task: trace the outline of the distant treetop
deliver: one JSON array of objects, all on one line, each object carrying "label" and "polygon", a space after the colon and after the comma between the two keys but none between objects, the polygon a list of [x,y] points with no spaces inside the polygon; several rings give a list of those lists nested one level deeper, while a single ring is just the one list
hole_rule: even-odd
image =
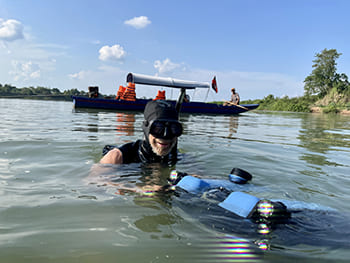
[{"label": "distant treetop", "polygon": [[313,60],[314,64],[311,66],[314,68],[311,74],[305,78],[304,83],[304,90],[306,95],[317,95],[321,98],[327,95],[332,89],[336,89],[337,92],[341,93],[350,92],[350,84],[347,75],[344,73],[338,74],[336,66],[337,65],[336,60],[343,54],[338,53],[336,49],[325,49],[315,55],[316,59]]}]

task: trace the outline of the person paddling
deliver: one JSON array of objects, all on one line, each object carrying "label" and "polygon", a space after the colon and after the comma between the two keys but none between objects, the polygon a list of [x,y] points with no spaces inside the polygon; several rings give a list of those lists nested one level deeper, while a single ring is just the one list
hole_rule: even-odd
[{"label": "person paddling", "polygon": [[104,155],[100,161],[101,164],[119,164],[136,163],[140,162],[145,163],[158,163],[175,164],[177,160],[177,145],[178,137],[182,135],[183,129],[182,125],[179,121],[179,116],[174,106],[170,103],[163,100],[154,100],[147,103],[144,112],[144,119],[142,127],[144,134],[144,139],[122,145],[121,147],[106,145],[103,150]]},{"label": "person paddling", "polygon": [[225,102],[223,105],[226,106],[235,105],[239,105],[240,101],[240,97],[238,93],[236,93],[235,88],[232,88],[231,91],[232,92],[230,101]]}]

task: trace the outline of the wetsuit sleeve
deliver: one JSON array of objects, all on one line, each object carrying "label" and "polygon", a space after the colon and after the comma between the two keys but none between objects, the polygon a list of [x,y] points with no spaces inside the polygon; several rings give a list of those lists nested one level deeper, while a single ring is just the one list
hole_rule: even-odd
[{"label": "wetsuit sleeve", "polygon": [[140,162],[140,160],[138,152],[139,146],[141,141],[139,139],[138,141],[125,144],[120,147],[119,148],[123,155],[123,163],[126,164],[136,162]]}]

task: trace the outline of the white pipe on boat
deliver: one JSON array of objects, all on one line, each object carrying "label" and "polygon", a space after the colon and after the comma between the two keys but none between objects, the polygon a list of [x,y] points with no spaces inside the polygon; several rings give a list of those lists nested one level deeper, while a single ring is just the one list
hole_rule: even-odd
[{"label": "white pipe on boat", "polygon": [[159,86],[163,86],[177,88],[193,89],[198,88],[210,88],[210,84],[205,82],[201,82],[191,81],[181,80],[170,78],[151,76],[141,74],[129,73],[128,72],[127,78],[127,82],[131,82],[137,84],[152,85]]}]

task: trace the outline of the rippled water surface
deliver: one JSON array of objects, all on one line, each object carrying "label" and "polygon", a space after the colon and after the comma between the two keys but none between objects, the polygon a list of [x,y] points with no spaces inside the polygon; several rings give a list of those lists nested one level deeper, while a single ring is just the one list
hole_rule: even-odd
[{"label": "rippled water surface", "polygon": [[[350,190],[350,116],[293,113],[249,112],[238,116],[190,115],[181,116],[185,134],[179,138],[179,149],[183,157],[175,167],[161,167],[157,165],[143,165],[102,166],[98,164],[103,146],[107,144],[119,145],[142,137],[141,124],[144,116],[140,113],[105,112],[90,110],[73,110],[71,102],[0,99],[1,116],[0,135],[0,262],[242,262],[347,262],[350,257]],[[279,226],[268,234],[260,234],[257,225],[246,220],[234,219],[215,210],[216,204],[199,197],[162,195],[142,195],[120,190],[120,182],[132,188],[140,186],[165,183],[171,169],[197,174],[205,178],[225,180],[233,167],[238,167],[249,171],[253,176],[251,183],[239,189],[260,198],[291,200],[315,205],[315,210],[293,214],[293,224]],[[94,178],[102,178],[103,182],[95,183]]]}]

